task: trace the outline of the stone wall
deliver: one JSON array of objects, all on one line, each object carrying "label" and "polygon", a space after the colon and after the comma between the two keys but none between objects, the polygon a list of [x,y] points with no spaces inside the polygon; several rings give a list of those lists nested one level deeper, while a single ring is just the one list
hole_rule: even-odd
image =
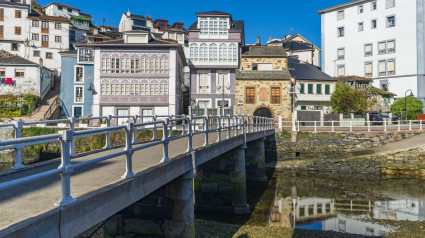
[{"label": "stone wall", "polygon": [[399,141],[423,133],[423,131],[401,131],[399,132],[355,132],[333,133],[315,133],[299,132],[297,136],[297,142],[292,144],[291,140],[290,133],[284,132],[277,136],[276,148],[277,152],[277,158],[279,161],[296,160],[321,159],[329,159],[342,158],[350,156],[350,152],[376,147],[390,143]]},{"label": "stone wall", "polygon": [[272,65],[272,69],[275,70],[280,71],[287,70],[288,66],[287,61],[288,61],[286,57],[242,57],[241,62],[241,70],[252,70],[252,64],[265,63],[271,63]]}]

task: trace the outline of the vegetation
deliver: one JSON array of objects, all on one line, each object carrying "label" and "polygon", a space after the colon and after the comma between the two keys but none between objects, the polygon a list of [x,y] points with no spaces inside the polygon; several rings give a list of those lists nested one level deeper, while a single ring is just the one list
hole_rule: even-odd
[{"label": "vegetation", "polygon": [[40,13],[42,13],[43,9],[41,5],[37,3],[39,2],[36,0],[32,0],[31,3],[31,7],[36,10]]},{"label": "vegetation", "polygon": [[391,111],[393,115],[402,116],[404,117],[405,107],[405,99],[406,99],[407,105],[407,116],[408,120],[417,120],[419,114],[423,114],[424,113],[423,108],[423,102],[420,100],[414,97],[407,97],[407,100],[406,98],[400,98],[391,105]]},{"label": "vegetation", "polygon": [[330,103],[329,104],[332,108],[334,112],[339,113],[348,114],[352,113],[357,114],[364,114],[369,107],[373,106],[376,102],[372,99],[368,97],[365,93],[361,91],[355,90],[351,87],[345,84],[337,83],[335,92],[332,94]]},{"label": "vegetation", "polygon": [[19,117],[23,115],[27,115],[30,116],[32,112],[31,109],[34,107],[32,106],[36,107],[41,104],[41,101],[39,96],[28,94],[17,96],[10,94],[6,94],[8,95],[3,95],[0,99],[0,117],[5,117],[10,118]]}]

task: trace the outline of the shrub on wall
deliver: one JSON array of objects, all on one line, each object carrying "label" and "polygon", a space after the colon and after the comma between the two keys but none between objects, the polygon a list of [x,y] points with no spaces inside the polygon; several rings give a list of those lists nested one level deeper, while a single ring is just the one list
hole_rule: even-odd
[{"label": "shrub on wall", "polygon": [[2,95],[0,99],[0,117],[4,117],[9,118],[19,117],[23,115],[31,115],[33,106],[34,104],[34,108],[40,105],[41,101],[39,96],[30,94],[20,95],[18,96],[10,94]]}]

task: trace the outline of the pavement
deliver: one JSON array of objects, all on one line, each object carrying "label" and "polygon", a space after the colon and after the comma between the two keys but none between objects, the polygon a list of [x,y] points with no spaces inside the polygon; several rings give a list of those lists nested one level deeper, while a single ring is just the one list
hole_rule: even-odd
[{"label": "pavement", "polygon": [[[55,208],[53,204],[61,198],[61,186],[60,175],[57,174],[32,182],[0,191],[0,231],[11,225],[24,220],[47,212]],[[121,176],[124,174],[126,167],[126,158],[124,155],[76,169],[71,176],[71,195],[76,198],[122,180]],[[163,145],[160,144],[135,152],[133,156],[133,173],[139,173],[159,164],[163,154]],[[41,166],[0,176],[0,183],[5,182],[55,169],[59,166],[59,159],[54,162]],[[185,153],[187,149],[187,138],[182,138],[169,142],[169,157],[174,158],[181,154]],[[108,150],[72,159],[71,163],[78,163],[121,151],[123,148]],[[193,136],[193,149],[203,147],[205,134],[201,134]],[[217,133],[209,133],[209,143],[212,144],[216,142],[217,138]],[[222,139],[226,138],[228,132],[222,132]],[[138,145],[133,145],[134,149]]]},{"label": "pavement", "polygon": [[390,152],[395,151],[406,150],[416,148],[421,146],[425,146],[425,134],[421,134],[410,138],[405,139],[400,141],[387,144],[377,147],[352,152],[353,156],[357,156],[373,154]]}]

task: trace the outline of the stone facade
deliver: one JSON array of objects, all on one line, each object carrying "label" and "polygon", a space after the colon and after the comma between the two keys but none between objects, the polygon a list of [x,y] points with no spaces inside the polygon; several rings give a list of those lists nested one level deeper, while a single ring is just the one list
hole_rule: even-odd
[{"label": "stone facade", "polygon": [[254,57],[250,58],[244,57],[242,55],[241,64],[241,70],[252,70],[252,64],[261,63],[270,63],[272,64],[272,68],[273,70],[282,71],[287,70],[287,66],[288,62],[287,63],[287,58],[278,58],[272,57],[268,58],[262,57]]}]

